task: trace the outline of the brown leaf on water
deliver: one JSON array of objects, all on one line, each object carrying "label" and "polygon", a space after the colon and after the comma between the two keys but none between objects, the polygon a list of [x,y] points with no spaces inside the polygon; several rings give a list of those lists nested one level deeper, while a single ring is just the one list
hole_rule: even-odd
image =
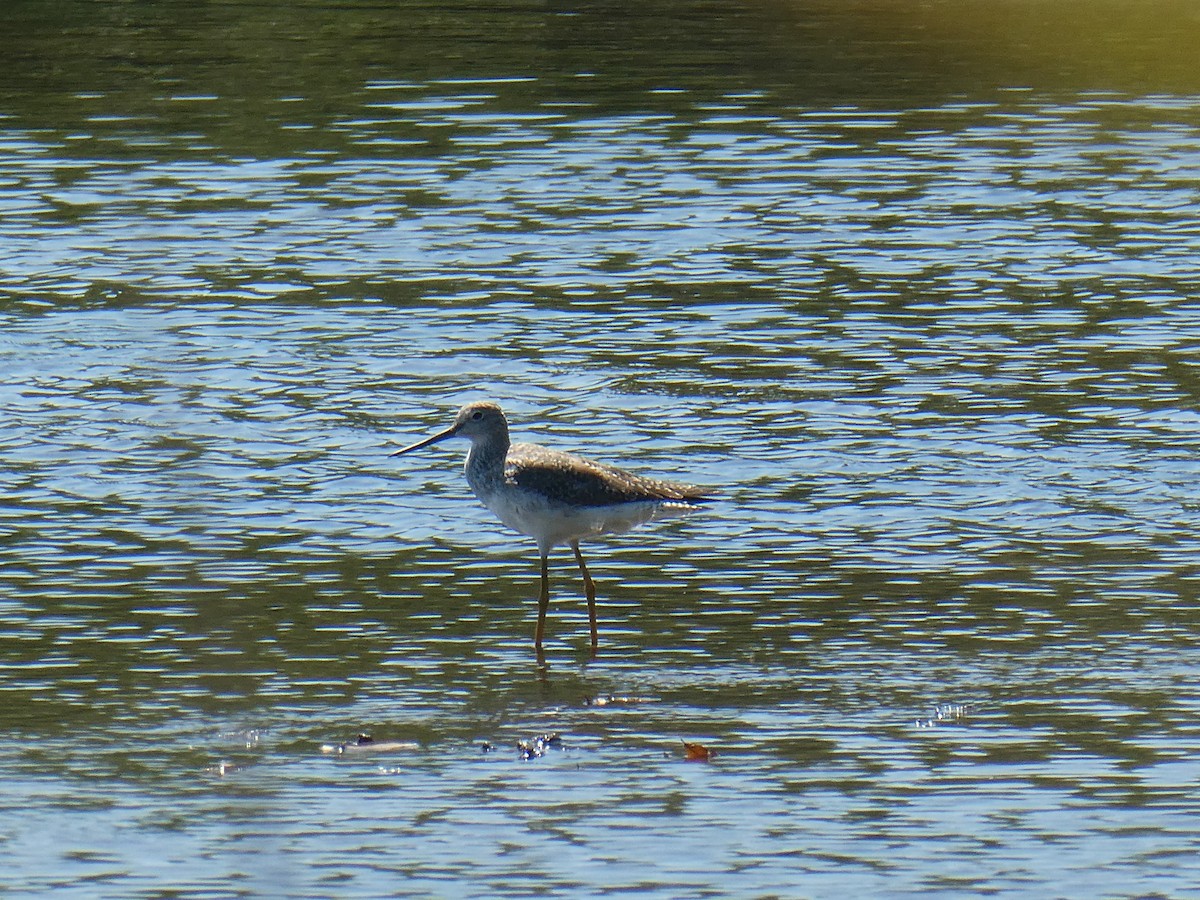
[{"label": "brown leaf on water", "polygon": [[707,747],[701,744],[682,741],[685,751],[685,761],[709,761],[713,754]]}]

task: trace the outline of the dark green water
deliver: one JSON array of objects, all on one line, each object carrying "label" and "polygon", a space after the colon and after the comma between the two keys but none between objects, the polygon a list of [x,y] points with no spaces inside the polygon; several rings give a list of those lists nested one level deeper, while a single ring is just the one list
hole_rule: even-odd
[{"label": "dark green water", "polygon": [[[1194,894],[1200,755],[1200,539],[1200,17],[1192,4],[1115,2],[504,4],[69,2],[9,3],[0,76],[0,646],[0,894],[91,898],[477,896],[829,897],[945,895],[1180,897]],[[587,614],[569,550],[557,553],[545,673],[533,663],[537,555],[469,497],[454,445],[391,460],[392,449],[444,425],[461,402],[486,396],[504,404],[518,435],[653,474],[720,486],[712,509],[589,547],[601,601],[601,658],[586,663]],[[542,758],[522,760],[516,744],[550,732],[562,737]],[[365,730],[392,749],[321,753]],[[713,748],[709,763],[684,761],[683,740]]]}]

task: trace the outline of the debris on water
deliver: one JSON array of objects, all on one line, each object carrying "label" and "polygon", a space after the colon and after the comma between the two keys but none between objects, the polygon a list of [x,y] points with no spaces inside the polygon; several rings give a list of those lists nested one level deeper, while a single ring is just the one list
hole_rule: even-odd
[{"label": "debris on water", "polygon": [[556,733],[540,735],[528,741],[517,741],[517,747],[521,760],[527,760],[536,759],[544,756],[548,749],[555,748],[562,749],[562,740],[560,735]]},{"label": "debris on water", "polygon": [[480,746],[481,752],[486,754],[495,751],[495,746],[488,741],[483,741]]},{"label": "debris on water", "polygon": [[970,705],[962,704],[945,704],[935,707],[931,716],[916,720],[916,726],[920,728],[930,728],[942,724],[961,724],[965,722],[971,709]]},{"label": "debris on water", "polygon": [[374,741],[371,735],[367,733],[359,733],[353,741],[336,744],[324,744],[320,747],[323,753],[342,754],[349,750],[373,745]]},{"label": "debris on water", "polygon": [[694,761],[709,761],[713,755],[712,751],[704,745],[697,743],[682,741],[685,752],[685,761],[693,762]]},{"label": "debris on water", "polygon": [[237,771],[242,767],[226,761],[222,761],[214,765],[209,767],[205,770],[207,773],[222,777]]},{"label": "debris on water", "polygon": [[582,701],[584,706],[601,707],[612,705],[631,705],[635,704],[655,702],[653,698],[630,696],[617,696],[611,695],[593,697],[585,696]]},{"label": "debris on water", "polygon": [[419,749],[419,743],[408,741],[376,741],[369,733],[361,733],[352,741],[336,744],[323,744],[320,751],[326,754],[341,755],[349,753],[362,752],[382,753],[403,750],[414,750]]},{"label": "debris on water", "polygon": [[224,731],[220,733],[221,740],[235,740],[241,742],[246,749],[252,749],[260,745],[263,732],[259,729],[251,728],[252,729]]}]

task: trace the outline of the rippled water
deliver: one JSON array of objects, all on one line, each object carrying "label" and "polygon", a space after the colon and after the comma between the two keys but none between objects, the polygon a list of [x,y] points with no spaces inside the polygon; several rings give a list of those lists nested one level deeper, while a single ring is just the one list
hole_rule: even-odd
[{"label": "rippled water", "polygon": [[[403,27],[377,7],[315,3],[203,8],[17,4],[13,68],[0,97],[0,696],[0,845],[8,894],[114,897],[523,896],[550,891],[658,896],[846,896],[994,892],[1043,896],[1183,896],[1194,890],[1197,833],[1200,342],[1200,90],[1178,47],[1195,36],[1166,3],[1111,53],[1103,30],[1049,52],[1024,18],[980,39],[949,13],[891,33],[892,7],[664,5],[663,10],[413,7]],[[545,672],[533,662],[537,554],[470,498],[453,444],[392,460],[392,449],[446,424],[461,401],[498,399],[519,435],[654,474],[718,486],[722,500],[702,513],[589,547],[600,595],[601,657],[586,663],[587,613],[570,553],[556,554]],[[524,759],[517,743],[554,734],[543,756]],[[685,760],[685,740],[714,751],[708,762]]]}]

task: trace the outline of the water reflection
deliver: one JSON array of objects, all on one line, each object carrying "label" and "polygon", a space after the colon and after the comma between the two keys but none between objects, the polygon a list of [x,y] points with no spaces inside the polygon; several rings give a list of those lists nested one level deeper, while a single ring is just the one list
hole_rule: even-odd
[{"label": "water reflection", "polygon": [[[460,93],[413,112],[378,103],[395,116],[354,124],[362,139],[441,128],[488,137],[485,142],[453,140],[435,156],[427,143],[413,160],[313,159],[100,162],[75,169],[63,185],[58,145],[11,142],[11,180],[2,197],[10,295],[108,302],[199,290],[234,301],[327,295],[409,302],[416,297],[558,298],[563,303],[600,297],[737,300],[765,289],[782,299],[827,305],[851,290],[856,302],[928,302],[931,310],[980,298],[989,315],[1008,315],[1014,302],[1062,298],[1076,318],[1092,303],[1103,317],[1109,303],[1169,302],[1171,281],[1191,282],[1196,243],[1178,217],[1188,206],[1194,105],[1095,97],[1070,108],[1023,98],[864,118],[852,111],[820,114],[779,107],[752,117],[705,116],[696,121],[665,115],[597,118],[582,111],[548,113],[514,124],[494,96]],[[763,101],[727,100],[728,111]]]}]

